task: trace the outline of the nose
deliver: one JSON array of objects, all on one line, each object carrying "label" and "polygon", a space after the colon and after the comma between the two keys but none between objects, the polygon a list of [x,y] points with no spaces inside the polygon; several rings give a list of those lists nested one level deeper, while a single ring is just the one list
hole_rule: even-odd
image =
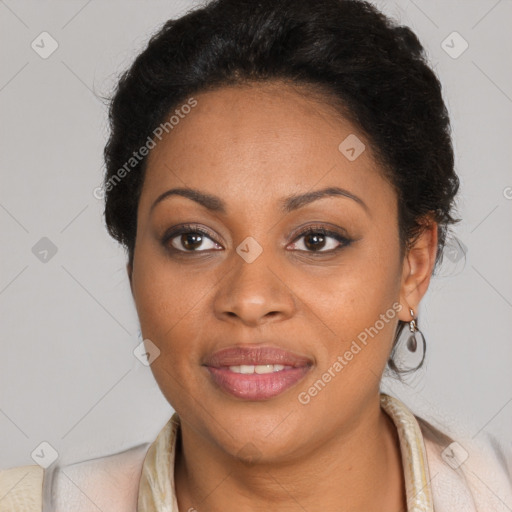
[{"label": "nose", "polygon": [[216,317],[224,321],[240,322],[248,326],[257,326],[270,321],[279,321],[292,317],[296,308],[296,302],[290,283],[286,282],[285,272],[264,256],[265,250],[255,261],[248,263],[241,259],[235,262],[234,266],[220,282],[220,286],[214,298],[214,310]]}]

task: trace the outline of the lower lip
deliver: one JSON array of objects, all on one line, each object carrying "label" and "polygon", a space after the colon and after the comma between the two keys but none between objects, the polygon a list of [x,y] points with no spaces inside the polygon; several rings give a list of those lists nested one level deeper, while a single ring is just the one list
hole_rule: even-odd
[{"label": "lower lip", "polygon": [[266,374],[244,374],[232,372],[228,367],[207,367],[215,383],[219,385],[223,390],[235,397],[247,400],[265,400],[277,396],[294,385],[302,379],[308,371],[309,367],[302,367],[292,368]]}]

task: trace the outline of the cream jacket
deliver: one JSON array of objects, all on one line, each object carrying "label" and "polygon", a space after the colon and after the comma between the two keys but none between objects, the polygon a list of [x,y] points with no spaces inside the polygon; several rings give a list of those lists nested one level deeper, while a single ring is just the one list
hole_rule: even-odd
[{"label": "cream jacket", "polygon": [[[58,461],[45,470],[37,465],[17,467],[0,472],[0,512],[179,512],[175,494],[173,473],[176,436],[180,423],[178,415],[174,414],[152,443],[146,443],[121,453],[59,468]],[[408,512],[512,512],[512,448],[499,443],[489,435],[484,444],[463,438],[455,441],[412,413],[402,402],[386,394],[381,394],[381,406],[391,418],[397,428],[404,470],[408,508]]]}]

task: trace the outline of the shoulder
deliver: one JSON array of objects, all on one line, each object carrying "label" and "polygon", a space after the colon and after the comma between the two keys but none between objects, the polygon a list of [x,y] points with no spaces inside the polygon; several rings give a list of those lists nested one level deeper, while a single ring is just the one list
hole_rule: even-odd
[{"label": "shoulder", "polygon": [[455,504],[459,510],[482,512],[510,512],[512,508],[512,445],[499,440],[495,436],[485,433],[479,434],[478,438],[473,438],[454,432],[442,431],[422,418],[416,417],[422,431],[426,450],[435,509],[441,512],[452,510]]},{"label": "shoulder", "polygon": [[0,471],[0,512],[40,512],[44,510],[68,510],[72,503],[73,512],[90,512],[91,502],[96,505],[95,510],[103,510],[111,512],[125,512],[135,510],[142,467],[149,443],[145,443],[130,449],[110,455],[59,466],[58,462],[45,469],[37,465],[22,466]]},{"label": "shoulder", "polygon": [[112,512],[125,512],[135,510],[142,468],[149,443],[145,443],[127,450],[103,457],[99,457],[59,467],[51,467],[46,470],[43,486],[43,503],[50,510],[68,510],[73,503],[73,512],[90,512],[91,502],[95,503],[95,510],[102,510]]},{"label": "shoulder", "polygon": [[40,465],[29,465],[27,466],[20,466],[4,470],[0,470],[0,512],[41,512],[42,508],[42,489],[44,470]]}]

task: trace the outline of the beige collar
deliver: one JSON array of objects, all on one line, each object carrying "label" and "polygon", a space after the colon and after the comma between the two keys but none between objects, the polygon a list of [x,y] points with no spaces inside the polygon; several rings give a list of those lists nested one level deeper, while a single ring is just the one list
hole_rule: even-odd
[{"label": "beige collar", "polygon": [[[412,413],[401,401],[383,393],[380,396],[382,409],[389,415],[397,428],[399,439],[404,470],[404,474],[408,512],[433,512],[433,507],[426,452],[422,434],[418,422]],[[174,483],[174,466],[176,438],[180,423],[179,416],[175,412],[169,421],[160,432],[148,450],[144,462],[139,486],[138,505],[137,512],[179,512]]]},{"label": "beige collar", "polygon": [[433,502],[430,484],[430,479],[425,445],[420,427],[413,413],[399,400],[381,392],[380,400],[381,406],[391,418],[397,428],[399,438],[404,474],[408,512],[433,512]]}]

